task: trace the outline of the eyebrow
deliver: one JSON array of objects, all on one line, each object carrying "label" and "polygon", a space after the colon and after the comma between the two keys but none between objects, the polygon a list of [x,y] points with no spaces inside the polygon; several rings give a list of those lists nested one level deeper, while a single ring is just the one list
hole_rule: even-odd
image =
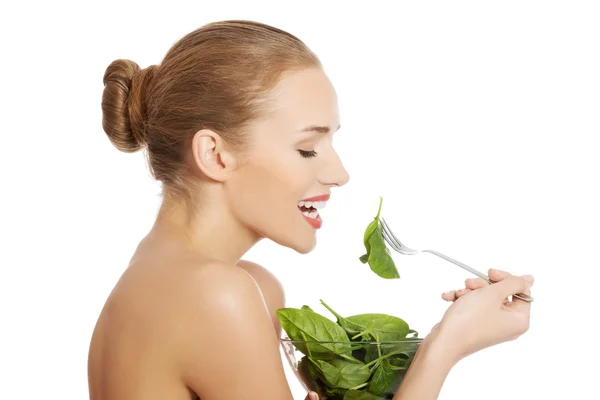
[{"label": "eyebrow", "polygon": [[[301,133],[302,132],[316,132],[324,134],[328,134],[331,130],[328,126],[320,126],[312,125],[302,129]],[[339,126],[336,129],[336,131],[340,129],[341,125],[337,125]]]}]

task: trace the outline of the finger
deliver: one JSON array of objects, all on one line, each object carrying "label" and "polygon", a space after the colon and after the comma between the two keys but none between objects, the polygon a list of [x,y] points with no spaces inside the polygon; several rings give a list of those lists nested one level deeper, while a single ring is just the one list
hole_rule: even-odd
[{"label": "finger", "polygon": [[510,276],[512,276],[509,272],[501,270],[493,269],[489,269],[488,272],[488,277],[492,280],[498,282],[503,280],[509,277]]},{"label": "finger", "polygon": [[471,289],[465,288],[463,289],[459,289],[461,290],[456,291],[456,297],[457,299],[472,291]]},{"label": "finger", "polygon": [[318,394],[316,392],[312,391],[308,393],[305,399],[306,400],[319,400]]},{"label": "finger", "polygon": [[483,287],[489,284],[484,279],[480,278],[471,278],[465,280],[465,285],[467,289],[475,290]]},{"label": "finger", "polygon": [[[503,280],[493,285],[492,285],[491,289],[496,293],[501,300],[504,300],[513,295],[519,293],[523,293],[528,294],[531,286],[533,283],[533,277],[529,275],[523,277],[517,276],[510,276]],[[522,302],[522,303],[530,304],[526,302]]]},{"label": "finger", "polygon": [[449,301],[451,302],[456,300],[456,292],[455,290],[451,290],[453,291],[446,292],[442,294],[442,298],[447,301]]},{"label": "finger", "polygon": [[[527,311],[531,306],[530,302],[522,300],[517,297],[513,296],[512,301],[508,302],[507,306],[523,311]],[[531,287],[534,282],[534,277],[530,275],[526,275],[521,277],[530,283],[530,286],[526,289],[518,293],[523,294],[530,296],[531,294]]]}]

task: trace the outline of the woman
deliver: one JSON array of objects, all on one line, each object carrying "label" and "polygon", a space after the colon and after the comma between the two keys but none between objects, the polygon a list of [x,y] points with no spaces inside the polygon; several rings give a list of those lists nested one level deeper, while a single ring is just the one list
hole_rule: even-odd
[{"label": "woman", "polygon": [[[239,258],[264,237],[304,254],[312,250],[321,220],[316,209],[307,209],[300,201],[327,200],[332,188],[344,185],[350,179],[331,143],[340,123],[335,92],[317,57],[298,38],[278,29],[250,21],[228,21],[209,24],[185,36],[172,47],[161,64],[142,70],[132,61],[116,60],[104,73],[103,128],[116,148],[130,153],[146,147],[151,173],[162,183],[164,199],[153,228],[140,243],[128,267],[110,295],[95,327],[89,354],[89,385],[91,400],[180,399],[224,400],[241,399],[292,399],[279,352],[280,327],[274,313],[283,306],[283,291],[277,279],[261,266]],[[514,293],[528,292],[533,280],[498,271],[490,271],[490,277],[501,282],[491,286],[480,279],[467,280],[465,290],[443,294],[444,299],[455,302],[422,344],[395,399],[436,399],[449,369],[462,358],[485,347],[516,338],[528,329],[529,303],[505,300]]]}]

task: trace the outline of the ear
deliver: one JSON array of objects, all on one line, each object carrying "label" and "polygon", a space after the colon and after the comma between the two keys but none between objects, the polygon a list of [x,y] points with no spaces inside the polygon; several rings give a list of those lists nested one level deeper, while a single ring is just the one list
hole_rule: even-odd
[{"label": "ear", "polygon": [[196,167],[211,179],[222,182],[226,180],[237,165],[237,161],[233,154],[229,149],[222,137],[213,131],[204,129],[197,132],[192,139],[192,149],[193,157]]}]

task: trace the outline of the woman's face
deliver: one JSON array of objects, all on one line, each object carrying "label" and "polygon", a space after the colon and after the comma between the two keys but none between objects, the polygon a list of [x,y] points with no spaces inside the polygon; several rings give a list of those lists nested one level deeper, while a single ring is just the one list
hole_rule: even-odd
[{"label": "woman's face", "polygon": [[323,223],[317,209],[324,206],[333,186],[342,186],[350,179],[332,144],[333,136],[340,124],[336,93],[330,81],[321,69],[312,68],[285,74],[272,95],[271,103],[275,105],[269,117],[255,124],[250,135],[249,149],[246,160],[234,173],[226,185],[227,195],[235,217],[256,234],[302,253],[310,252],[316,244],[316,231]]}]

